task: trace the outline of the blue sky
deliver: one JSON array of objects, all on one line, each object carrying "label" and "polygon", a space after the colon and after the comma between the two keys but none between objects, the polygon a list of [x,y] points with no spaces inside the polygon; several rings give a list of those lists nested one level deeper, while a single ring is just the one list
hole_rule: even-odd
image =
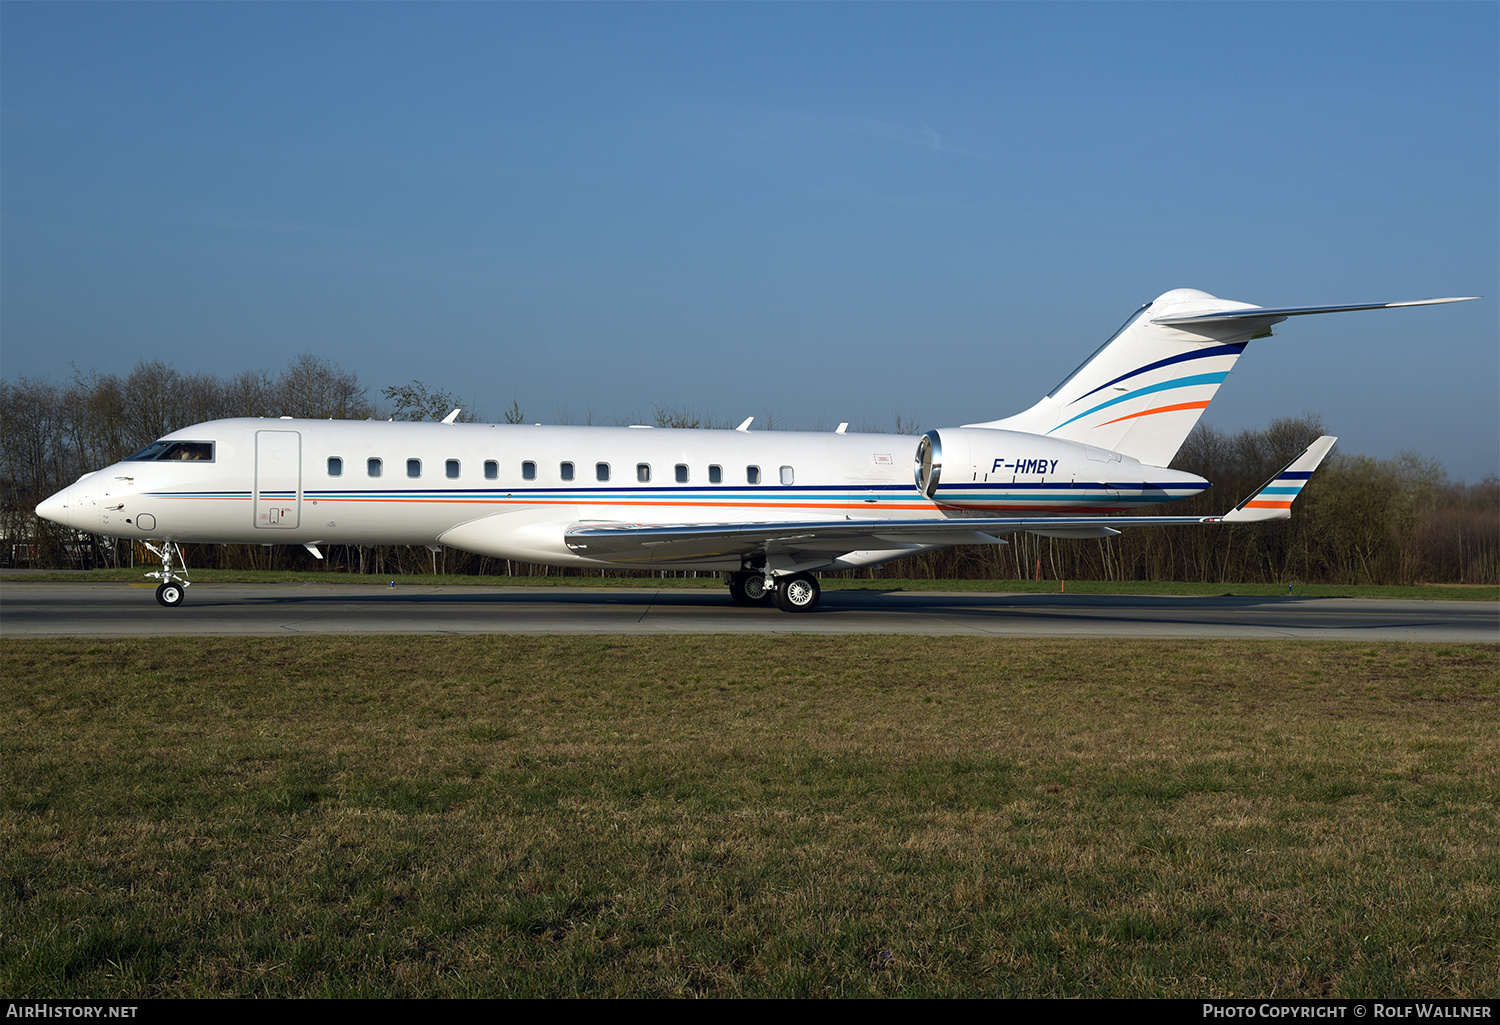
[{"label": "blue sky", "polygon": [[71,368],[121,373],[146,357],[189,371],[278,370],[306,350],[353,370],[372,392],[416,379],[456,393],[493,419],[517,399],[531,421],[645,419],[657,403],[808,428],[904,419],[924,428],[995,418],[1030,406],[1146,300],[1177,286],[1269,306],[1484,294],[1463,306],[1300,319],[1252,346],[1206,416],[1227,431],[1313,410],[1347,451],[1383,457],[1414,449],[1470,481],[1500,469],[1500,12],[1496,3],[1154,4],[44,4],[0,3],[0,374],[66,380]]}]

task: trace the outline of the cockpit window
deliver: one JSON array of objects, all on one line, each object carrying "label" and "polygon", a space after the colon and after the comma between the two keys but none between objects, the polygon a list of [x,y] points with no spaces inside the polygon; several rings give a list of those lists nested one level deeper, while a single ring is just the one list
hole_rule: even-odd
[{"label": "cockpit window", "polygon": [[191,442],[158,440],[127,457],[125,461],[214,461],[214,444],[210,442]]},{"label": "cockpit window", "polygon": [[125,458],[125,461],[146,461],[153,460],[172,443],[164,441],[155,441]]}]

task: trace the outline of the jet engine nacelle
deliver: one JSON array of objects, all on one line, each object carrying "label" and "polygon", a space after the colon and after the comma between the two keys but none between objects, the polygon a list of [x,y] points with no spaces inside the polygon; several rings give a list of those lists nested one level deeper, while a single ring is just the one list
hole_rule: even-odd
[{"label": "jet engine nacelle", "polygon": [[[1078,443],[1028,433],[986,428],[945,428],[926,432],[919,441],[914,460],[914,482],[925,497],[961,507],[967,503],[954,488],[979,483],[1095,483],[1115,494],[1139,493],[1147,471],[1138,460],[1119,453]],[[942,499],[937,496],[940,486],[944,492]]]}]

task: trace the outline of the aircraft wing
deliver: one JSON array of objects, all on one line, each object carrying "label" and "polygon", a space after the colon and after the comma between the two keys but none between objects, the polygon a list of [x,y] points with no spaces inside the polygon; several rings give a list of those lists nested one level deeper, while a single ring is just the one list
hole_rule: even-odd
[{"label": "aircraft wing", "polygon": [[1289,518],[1291,503],[1337,440],[1324,435],[1232,511],[1224,516],[1127,516],[916,519],[912,520],[849,519],[820,521],[662,524],[576,523],[565,530],[565,544],[580,556],[627,565],[659,565],[682,561],[760,553],[831,558],[853,551],[889,551],[894,558],[901,550],[960,544],[1005,544],[1000,535],[1023,531],[1054,537],[1102,537],[1116,535],[1125,527],[1237,523]]},{"label": "aircraft wing", "polygon": [[932,520],[839,520],[831,521],[653,524],[577,524],[567,529],[564,539],[569,548],[581,556],[624,564],[659,564],[770,552],[819,556],[828,561],[855,550],[919,548],[929,545],[1002,543],[999,538],[984,533],[969,520],[936,521]]}]

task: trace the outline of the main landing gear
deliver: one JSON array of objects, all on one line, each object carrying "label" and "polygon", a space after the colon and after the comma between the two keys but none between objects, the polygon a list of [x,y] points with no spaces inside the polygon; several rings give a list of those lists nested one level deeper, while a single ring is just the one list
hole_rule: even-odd
[{"label": "main landing gear", "polygon": [[759,572],[738,572],[730,575],[728,584],[731,596],[736,604],[750,606],[771,604],[772,590],[766,586],[766,578]]},{"label": "main landing gear", "polygon": [[[185,597],[185,588],[191,584],[186,578],[185,560],[178,545],[169,541],[164,543],[159,547],[146,540],[143,544],[163,561],[161,570],[145,574],[146,577],[162,581],[156,590],[156,599],[162,606],[175,608],[183,604]],[[176,576],[173,569],[174,555],[176,560],[183,563],[181,579]]]},{"label": "main landing gear", "polygon": [[815,608],[820,598],[820,588],[815,578],[808,574],[796,574],[777,579],[774,594],[774,602],[777,608],[784,612],[809,612]]},{"label": "main landing gear", "polygon": [[815,609],[820,597],[820,588],[815,578],[805,573],[776,577],[769,587],[767,578],[761,573],[753,570],[730,574],[729,585],[731,597],[737,604],[751,606],[774,604],[782,612],[807,612]]}]

